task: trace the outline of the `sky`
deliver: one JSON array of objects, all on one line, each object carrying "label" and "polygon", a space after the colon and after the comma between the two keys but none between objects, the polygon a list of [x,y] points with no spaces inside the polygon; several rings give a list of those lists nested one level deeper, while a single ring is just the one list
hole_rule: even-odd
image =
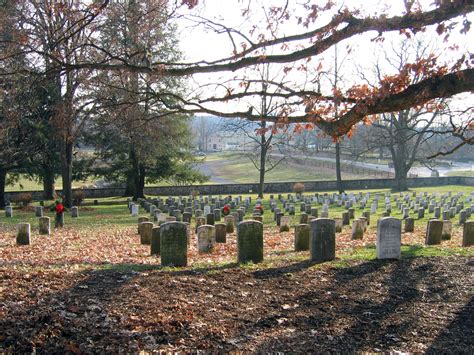
[{"label": "sky", "polygon": [[[194,15],[194,22],[199,20],[196,15],[211,19],[226,26],[238,29],[247,35],[252,26],[266,26],[266,21],[261,10],[263,5],[280,6],[286,2],[282,0],[201,0],[197,8],[184,13]],[[350,86],[355,83],[361,82],[359,72],[363,71],[367,73],[371,72],[377,57],[381,57],[380,61],[384,66],[383,52],[388,51],[401,40],[398,33],[385,35],[385,42],[376,44],[370,40],[376,37],[376,33],[372,32],[354,37],[338,45],[338,55],[340,60],[345,57],[344,61],[340,66],[340,74],[344,80],[340,85]],[[210,61],[231,55],[233,48],[227,34],[217,34],[210,30],[196,25],[193,21],[179,20],[178,26],[181,42],[181,48],[187,60],[191,62],[202,60]],[[358,1],[350,0],[337,2],[337,9],[346,5],[350,8],[358,8],[361,12],[359,16],[374,16],[384,11],[391,16],[401,14],[404,9],[403,0],[370,0]],[[235,73],[197,75],[193,77],[193,86],[197,87],[213,82],[223,82],[235,76]],[[473,30],[466,35],[460,35],[457,29],[452,34],[450,38],[451,43],[455,43],[464,51],[474,52]],[[324,69],[329,70],[334,66],[334,50],[330,49],[322,55],[313,58],[312,64],[315,68],[321,61]],[[279,34],[289,35],[301,32],[302,27],[297,25],[295,18],[290,18],[279,29]],[[251,102],[223,104],[211,107],[225,110],[245,109]],[[308,79],[296,70],[290,73],[286,79],[299,84]],[[426,32],[419,37],[432,38],[435,42],[440,40],[432,28]],[[250,2],[251,10],[250,19],[246,19],[240,15],[243,8],[247,7]],[[332,16],[321,16],[312,27],[326,24]],[[207,87],[199,91],[205,96],[214,94],[216,87]],[[440,55],[446,60],[451,59],[452,51],[441,51]],[[424,8],[429,7],[433,0],[419,1]],[[299,1],[289,1],[289,8],[293,9],[295,3],[303,3]],[[299,15],[298,10],[291,10],[292,17]],[[245,41],[237,36],[236,45]],[[472,95],[464,95],[468,100],[472,99]],[[474,23],[474,18],[470,15],[469,19]],[[389,67],[385,65],[386,71],[390,73]],[[345,53],[350,48],[350,54]],[[322,0],[315,3],[321,4]]]}]

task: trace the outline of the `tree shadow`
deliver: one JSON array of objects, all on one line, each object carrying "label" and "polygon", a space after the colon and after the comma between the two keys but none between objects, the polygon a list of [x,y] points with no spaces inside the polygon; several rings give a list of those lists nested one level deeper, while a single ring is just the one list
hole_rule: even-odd
[{"label": "tree shadow", "polygon": [[[163,282],[167,288],[170,281],[177,277],[189,277],[191,283],[198,284],[204,275],[240,267],[238,263],[226,264],[188,268],[188,269],[164,267],[157,265],[129,264],[84,264],[85,270],[69,273],[65,272],[61,284],[67,287],[54,287],[38,297],[35,289],[39,284],[44,289],[45,285],[49,288],[51,280],[24,278],[24,273],[19,272],[20,282],[24,283],[23,287],[31,288],[31,292],[21,297],[11,295],[14,301],[0,300],[0,352],[23,353],[39,352],[58,353],[107,353],[121,350],[127,352],[139,352],[146,341],[157,346],[174,343],[188,335],[190,321],[186,319],[187,315],[175,314],[176,320],[172,319],[166,322],[156,321],[156,326],[151,326],[148,320],[141,328],[140,320],[124,320],[120,310],[116,311],[117,300],[126,300],[128,304],[130,295],[124,290],[131,289],[136,290],[141,299],[140,286],[134,286],[145,278],[148,272],[154,272],[153,280]],[[143,307],[141,302],[136,304],[130,300],[135,309],[123,310],[124,314],[131,313],[140,314]],[[52,279],[62,278],[55,273],[63,274],[62,270],[66,264],[50,265],[59,269],[48,271],[55,275]],[[43,271],[31,271],[43,275]]]},{"label": "tree shadow", "polygon": [[[332,284],[322,283],[316,285],[315,289],[294,298],[285,300],[286,304],[298,304],[297,308],[274,312],[255,324],[256,327],[278,327],[277,319],[290,320],[284,325],[293,332],[281,334],[277,339],[270,337],[261,341],[256,351],[287,351],[294,347],[301,351],[370,351],[399,349],[404,351],[404,338],[409,332],[418,330],[419,316],[413,307],[426,298],[430,300],[447,297],[449,291],[447,275],[437,274],[437,284],[425,286],[423,282],[429,273],[438,272],[430,261],[418,265],[415,258],[396,261],[372,261],[339,270],[335,273]],[[461,314],[465,317],[472,316],[472,303]],[[379,273],[374,276],[371,274],[382,269],[390,269],[385,278]],[[458,331],[458,336],[450,340],[452,344],[459,340],[462,332]],[[429,288],[424,293],[419,290],[419,285]],[[445,338],[441,337],[439,341],[442,345]],[[435,345],[435,350],[442,348]],[[457,327],[455,321],[453,327]]]},{"label": "tree shadow", "polygon": [[[4,335],[0,342],[0,349],[10,352],[26,353],[42,349],[47,349],[53,353],[76,352],[79,339],[86,339],[91,343],[101,338],[111,336],[113,332],[105,307],[108,301],[119,291],[121,287],[134,276],[130,273],[118,273],[113,270],[86,270],[75,274],[72,281],[73,285],[59,292],[51,292],[28,308],[20,307],[11,309],[4,318],[0,320],[0,334]],[[29,304],[31,300],[26,299],[19,304]]]},{"label": "tree shadow", "polygon": [[449,351],[449,349],[457,349],[459,339],[465,339],[467,343],[467,347],[459,350],[468,354],[474,353],[474,297],[471,297],[470,301],[458,312],[456,318],[444,329],[439,333],[426,352],[429,354],[437,354]]},{"label": "tree shadow", "polygon": [[[152,343],[154,349],[173,344],[178,350],[182,340],[198,348],[229,350],[238,348],[234,339],[242,338],[245,345],[252,341],[254,334],[270,334],[257,340],[256,352],[296,350],[300,352],[353,351],[403,349],[403,340],[406,333],[417,330],[418,314],[413,307],[422,299],[428,305],[436,299],[447,299],[448,275],[439,272],[439,268],[428,259],[409,258],[397,261],[367,261],[346,268],[312,271],[310,261],[304,261],[281,267],[253,271],[222,273],[218,271],[239,269],[238,263],[194,267],[187,269],[164,268],[157,265],[127,264],[110,264],[100,269],[86,270],[72,274],[63,273],[69,286],[38,297],[19,298],[9,306],[8,310],[0,320],[0,351],[23,353],[36,351],[56,353],[73,352],[139,352]],[[459,341],[461,335],[473,335],[465,330],[465,324],[472,324],[472,299],[455,320],[431,345],[431,352],[443,350]],[[241,295],[242,291],[256,294],[260,299],[259,307],[265,313],[239,312],[247,305],[255,307],[249,299]],[[214,322],[234,323],[226,336],[210,328]],[[33,295],[37,285],[47,286],[46,280],[27,280]],[[281,286],[285,291],[277,295],[262,293],[263,289],[278,290]],[[301,271],[298,287],[287,275],[293,275]],[[436,283],[431,285],[424,279],[436,272]],[[312,278],[313,282],[303,285],[304,277]],[[224,308],[218,306],[220,297],[224,299]],[[207,318],[210,313],[217,314],[217,318]],[[167,318],[159,316],[161,308]],[[175,308],[177,301],[184,307]],[[5,303],[0,299],[0,311]],[[198,306],[186,307],[198,301]],[[201,329],[195,327],[205,323]]]},{"label": "tree shadow", "polygon": [[177,276],[207,274],[211,274],[216,272],[239,268],[241,265],[236,262],[230,262],[222,264],[201,266],[200,265],[184,268],[164,267],[160,265],[140,264],[136,263],[124,264],[111,264],[106,266],[110,270],[125,272],[136,272],[157,271],[165,275],[173,276]]},{"label": "tree shadow", "polygon": [[295,273],[308,268],[313,264],[308,260],[295,263],[282,267],[268,268],[261,270],[254,271],[253,274],[255,278],[260,279],[278,278],[291,273]]}]

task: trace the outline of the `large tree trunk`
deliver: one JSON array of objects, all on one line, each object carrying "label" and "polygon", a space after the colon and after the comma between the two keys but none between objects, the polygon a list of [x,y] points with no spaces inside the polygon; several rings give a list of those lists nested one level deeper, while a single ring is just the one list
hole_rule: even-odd
[{"label": "large tree trunk", "polygon": [[395,187],[396,191],[404,191],[408,190],[407,181],[407,173],[406,169],[399,169],[395,168]]},{"label": "large tree trunk", "polygon": [[408,131],[406,128],[405,120],[400,122],[402,128],[398,128],[393,136],[395,145],[391,147],[392,157],[395,173],[395,191],[405,191],[408,189],[407,184],[407,176],[410,169],[409,160],[409,155],[408,151],[407,146],[409,142],[408,135]]},{"label": "large tree trunk", "polygon": [[397,143],[396,149],[392,151],[392,160],[394,165],[395,175],[395,185],[394,189],[397,191],[405,191],[408,189],[407,184],[407,177],[409,169],[406,164],[406,150],[403,145],[398,145]]},{"label": "large tree trunk", "polygon": [[340,155],[340,143],[338,142],[336,142],[336,171],[337,187],[338,191],[340,194],[344,192],[342,178],[341,170]]},{"label": "large tree trunk", "polygon": [[7,171],[3,169],[0,169],[0,208],[3,209],[4,209],[5,205],[5,191],[6,179]]},{"label": "large tree trunk", "polygon": [[66,207],[70,208],[72,205],[72,158],[73,146],[72,142],[63,142],[63,147],[61,157],[62,155],[62,180],[63,188],[62,186],[63,194],[63,202]]},{"label": "large tree trunk", "polygon": [[42,179],[43,181],[43,198],[46,200],[52,200],[54,199],[55,189],[55,174],[53,169],[50,165],[49,167],[45,165],[43,168],[44,170]]}]

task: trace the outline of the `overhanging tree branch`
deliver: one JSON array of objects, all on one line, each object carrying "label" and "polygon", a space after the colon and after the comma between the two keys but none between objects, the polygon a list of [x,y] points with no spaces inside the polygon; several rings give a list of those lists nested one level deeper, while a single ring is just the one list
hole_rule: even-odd
[{"label": "overhanging tree branch", "polygon": [[[320,31],[331,34],[302,49],[285,54],[246,56],[254,52],[257,48],[245,53],[208,64],[202,65],[203,61],[194,63],[162,62],[156,62],[148,66],[130,63],[115,63],[109,58],[105,58],[99,62],[87,62],[70,64],[59,61],[62,66],[72,69],[123,70],[152,73],[164,76],[184,76],[201,73],[212,73],[229,71],[233,72],[241,69],[259,64],[270,63],[288,63],[312,57],[322,53],[332,46],[348,38],[371,31],[376,31],[380,33],[412,29],[418,30],[422,27],[439,23],[474,11],[474,4],[462,2],[458,2],[447,6],[443,6],[431,11],[416,13],[410,13],[403,16],[386,17],[382,15],[376,18],[370,17],[360,19],[355,17],[348,12],[338,15],[340,20],[333,23],[330,30],[325,26],[315,30],[293,36],[286,36],[272,40],[264,41],[258,45],[258,48],[264,47],[268,49],[278,44],[313,38]],[[341,29],[336,28],[336,24],[340,26],[343,22],[347,25]]]}]

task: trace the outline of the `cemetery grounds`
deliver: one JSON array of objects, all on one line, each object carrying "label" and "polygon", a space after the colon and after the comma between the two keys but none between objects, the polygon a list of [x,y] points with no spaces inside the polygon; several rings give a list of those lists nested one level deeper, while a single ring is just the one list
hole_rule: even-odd
[{"label": "cemetery grounds", "polygon": [[[188,268],[161,267],[159,257],[150,256],[150,246],[140,244],[136,217],[131,217],[124,199],[102,199],[96,207],[89,200],[81,207],[79,218],[73,219],[66,213],[64,228],[53,230],[50,236],[39,236],[34,206],[15,211],[12,219],[0,215],[0,353],[67,353],[181,351],[211,350],[216,351],[282,351],[301,352],[380,351],[474,353],[473,247],[461,248],[462,230],[454,217],[452,238],[442,242],[441,246],[424,246],[426,224],[432,214],[426,213],[424,219],[416,220],[414,233],[402,233],[402,258],[398,260],[377,260],[375,255],[376,221],[385,209],[381,203],[362,240],[351,240],[350,225],[336,235],[336,260],[318,264],[309,263],[309,252],[294,252],[294,231],[280,233],[275,224],[266,194],[264,201],[264,262],[257,264],[237,265],[236,233],[228,234],[226,244],[217,244],[211,253],[198,253],[194,227],[188,254]],[[32,227],[32,245],[18,247],[15,242],[16,223],[29,222]],[[448,186],[433,188],[419,188],[412,191],[433,193],[462,192],[466,198],[472,191],[469,187]],[[330,205],[329,217],[340,217],[345,208]],[[299,203],[291,225],[298,223],[300,212]],[[245,216],[251,216],[256,197],[252,194],[252,203]],[[401,218],[401,212],[393,207],[392,217]],[[355,206],[356,217],[362,216],[362,210]],[[46,215],[53,218],[53,213],[45,210]],[[141,208],[140,216],[148,215]],[[314,204],[320,212],[322,206]]]}]

